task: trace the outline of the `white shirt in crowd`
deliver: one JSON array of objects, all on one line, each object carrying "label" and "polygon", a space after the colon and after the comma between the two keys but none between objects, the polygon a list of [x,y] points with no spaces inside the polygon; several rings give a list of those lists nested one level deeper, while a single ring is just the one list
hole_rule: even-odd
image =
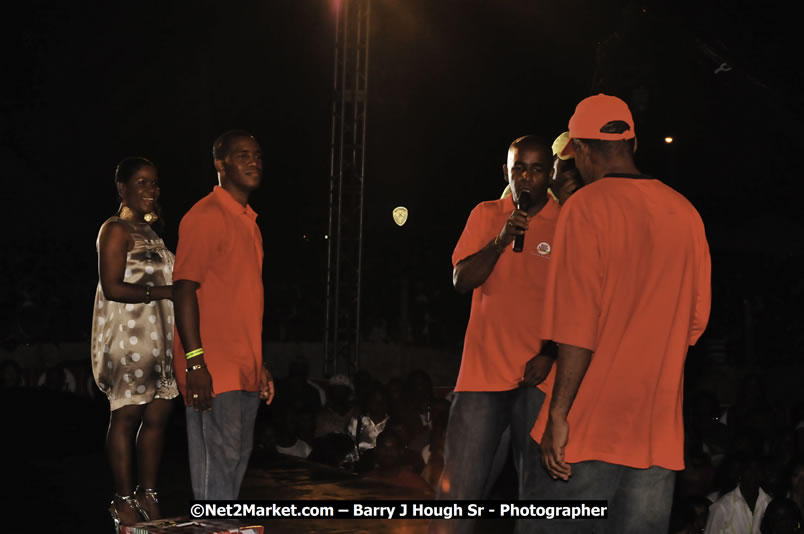
[{"label": "white shirt in crowd", "polygon": [[707,522],[705,529],[705,534],[760,534],[760,524],[766,508],[772,498],[760,488],[753,513],[742,495],[739,486],[732,491],[725,494],[710,506]]}]

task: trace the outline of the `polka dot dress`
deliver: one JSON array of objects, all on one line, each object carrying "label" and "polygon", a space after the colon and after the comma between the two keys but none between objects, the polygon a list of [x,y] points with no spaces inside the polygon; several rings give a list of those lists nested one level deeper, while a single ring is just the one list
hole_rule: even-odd
[{"label": "polka dot dress", "polygon": [[[173,303],[169,300],[160,300],[144,303],[129,304],[106,300],[98,282],[93,317],[92,340],[92,365],[94,377],[99,389],[107,395],[112,411],[127,405],[147,404],[155,398],[172,399],[178,395],[173,369]],[[124,224],[134,240],[134,247],[128,252],[124,281],[131,284],[159,286],[172,284],[174,256],[147,223],[133,223],[113,216],[109,221],[118,221]]]}]

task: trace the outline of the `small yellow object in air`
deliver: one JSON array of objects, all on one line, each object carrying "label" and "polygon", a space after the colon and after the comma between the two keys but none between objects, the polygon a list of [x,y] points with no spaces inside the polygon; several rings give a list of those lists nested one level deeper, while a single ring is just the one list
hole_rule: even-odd
[{"label": "small yellow object in air", "polygon": [[401,206],[394,208],[393,213],[393,218],[395,223],[399,226],[403,226],[406,222],[408,218],[408,208]]}]

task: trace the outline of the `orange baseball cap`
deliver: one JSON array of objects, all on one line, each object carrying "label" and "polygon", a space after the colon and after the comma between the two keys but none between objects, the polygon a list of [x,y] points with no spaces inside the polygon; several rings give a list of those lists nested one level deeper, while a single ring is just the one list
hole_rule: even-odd
[{"label": "orange baseball cap", "polygon": [[[577,105],[574,113],[569,122],[569,139],[596,139],[610,141],[614,141],[630,139],[635,137],[634,123],[630,110],[625,102],[619,98],[601,93],[586,98]],[[600,131],[606,124],[613,121],[623,121],[630,127],[621,133],[605,133]],[[573,143],[567,143],[566,147],[562,150],[561,155],[566,156],[574,154]]]}]

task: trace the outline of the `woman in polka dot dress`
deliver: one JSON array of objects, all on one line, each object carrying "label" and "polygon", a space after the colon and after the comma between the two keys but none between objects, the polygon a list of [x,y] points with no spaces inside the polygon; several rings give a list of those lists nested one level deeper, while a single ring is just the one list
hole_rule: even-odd
[{"label": "woman in polka dot dress", "polygon": [[[109,399],[111,413],[106,445],[116,493],[109,509],[116,526],[160,517],[156,491],[157,473],[163,447],[165,429],[172,407],[171,399],[178,395],[172,362],[173,321],[172,284],[173,255],[149,225],[155,220],[160,190],[155,166],[145,158],[125,158],[116,169],[116,182],[122,204],[117,215],[108,219],[102,226],[98,237],[99,279],[94,305],[92,339],[92,364],[95,381]],[[139,486],[135,487],[132,465],[135,446],[135,435]]]}]

